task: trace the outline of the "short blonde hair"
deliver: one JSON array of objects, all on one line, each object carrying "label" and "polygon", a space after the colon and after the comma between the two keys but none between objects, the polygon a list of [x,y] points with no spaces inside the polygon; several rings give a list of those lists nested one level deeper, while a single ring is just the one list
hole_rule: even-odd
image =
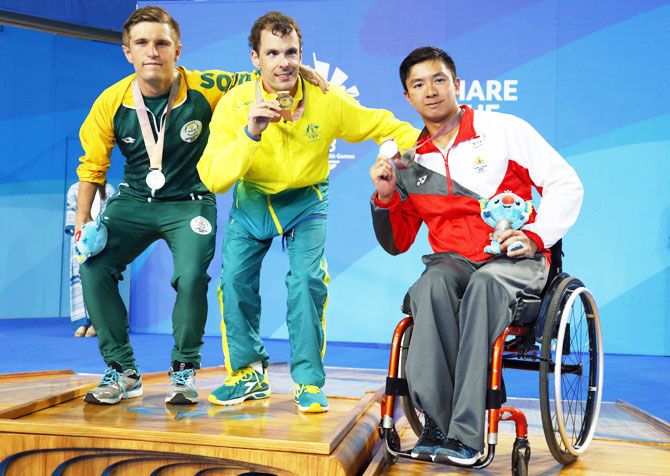
[{"label": "short blonde hair", "polygon": [[160,23],[167,24],[170,28],[172,32],[174,40],[178,43],[180,42],[180,28],[177,22],[170,15],[167,11],[160,7],[156,6],[147,6],[135,10],[128,18],[124,24],[122,34],[122,44],[129,47],[130,31],[132,27],[139,23],[144,22]]}]

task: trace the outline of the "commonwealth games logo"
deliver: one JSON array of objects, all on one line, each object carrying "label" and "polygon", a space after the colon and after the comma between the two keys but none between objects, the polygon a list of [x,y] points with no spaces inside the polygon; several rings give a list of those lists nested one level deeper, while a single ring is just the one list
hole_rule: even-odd
[{"label": "commonwealth games logo", "polygon": [[[325,78],[328,78],[330,83],[341,87],[349,94],[356,99],[359,95],[359,91],[356,85],[348,87],[344,84],[350,76],[336,66],[330,77],[331,64],[318,60],[314,52],[313,55],[314,69]],[[352,153],[347,153],[337,152],[337,141],[333,141],[329,150],[329,155],[330,171],[334,169],[340,164],[342,160],[356,160],[356,155]]]},{"label": "commonwealth games logo", "polygon": [[[330,83],[341,87],[354,98],[359,97],[359,91],[356,85],[347,88],[344,84],[349,77],[349,76],[338,67],[336,67],[332,75],[329,80]],[[313,52],[314,69],[325,78],[329,78],[330,64],[322,61],[317,60],[316,54]]]}]

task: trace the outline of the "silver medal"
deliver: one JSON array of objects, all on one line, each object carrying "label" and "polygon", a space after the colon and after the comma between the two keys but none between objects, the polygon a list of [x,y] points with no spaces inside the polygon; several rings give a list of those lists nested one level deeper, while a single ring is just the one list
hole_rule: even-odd
[{"label": "silver medal", "polygon": [[146,182],[149,187],[153,190],[158,190],[164,186],[166,181],[165,177],[160,170],[155,169],[150,171],[146,178]]}]

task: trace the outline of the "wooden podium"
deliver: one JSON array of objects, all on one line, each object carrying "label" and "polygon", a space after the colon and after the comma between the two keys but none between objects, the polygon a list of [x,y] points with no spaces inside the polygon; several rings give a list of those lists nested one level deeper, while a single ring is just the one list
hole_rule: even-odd
[{"label": "wooden podium", "polygon": [[[280,475],[346,475],[359,473],[371,460],[377,439],[377,427],[380,410],[377,393],[370,391],[358,398],[329,396],[330,412],[322,414],[299,413],[290,393],[275,393],[268,399],[224,407],[210,404],[206,399],[207,394],[219,385],[225,375],[223,368],[199,370],[196,379],[202,402],[196,405],[166,405],[164,401],[167,379],[167,373],[143,374],[144,395],[115,405],[96,405],[83,403],[83,395],[99,381],[99,377],[74,374],[70,371],[58,371],[0,375],[0,475],[89,475],[98,474],[121,475],[265,474]],[[270,383],[273,390],[273,368],[270,368]]]}]

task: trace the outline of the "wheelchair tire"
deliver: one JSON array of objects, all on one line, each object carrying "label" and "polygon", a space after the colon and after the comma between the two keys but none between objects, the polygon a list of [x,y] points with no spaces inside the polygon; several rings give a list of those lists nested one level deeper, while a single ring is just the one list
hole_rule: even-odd
[{"label": "wheelchair tire", "polygon": [[574,462],[589,446],[596,428],[601,402],[603,379],[603,358],[602,337],[598,312],[594,299],[578,278],[568,276],[561,280],[551,297],[547,310],[541,348],[540,377],[540,406],[544,435],[551,453],[558,462],[565,465]]},{"label": "wheelchair tire", "polygon": [[[416,435],[420,436],[423,430],[422,412],[417,411],[413,404],[410,396],[399,396],[400,404],[404,414],[410,426]],[[406,378],[405,369],[406,361],[413,328],[413,326],[409,326],[402,337],[400,356],[399,373],[400,378]]]},{"label": "wheelchair tire", "polygon": [[512,463],[512,476],[528,476],[528,462],[520,452],[514,452],[512,455],[513,462]]},{"label": "wheelchair tire", "polygon": [[525,438],[521,440],[517,438],[513,446],[511,461],[512,476],[528,476],[528,470],[529,462],[531,455],[531,450],[527,440]]}]

